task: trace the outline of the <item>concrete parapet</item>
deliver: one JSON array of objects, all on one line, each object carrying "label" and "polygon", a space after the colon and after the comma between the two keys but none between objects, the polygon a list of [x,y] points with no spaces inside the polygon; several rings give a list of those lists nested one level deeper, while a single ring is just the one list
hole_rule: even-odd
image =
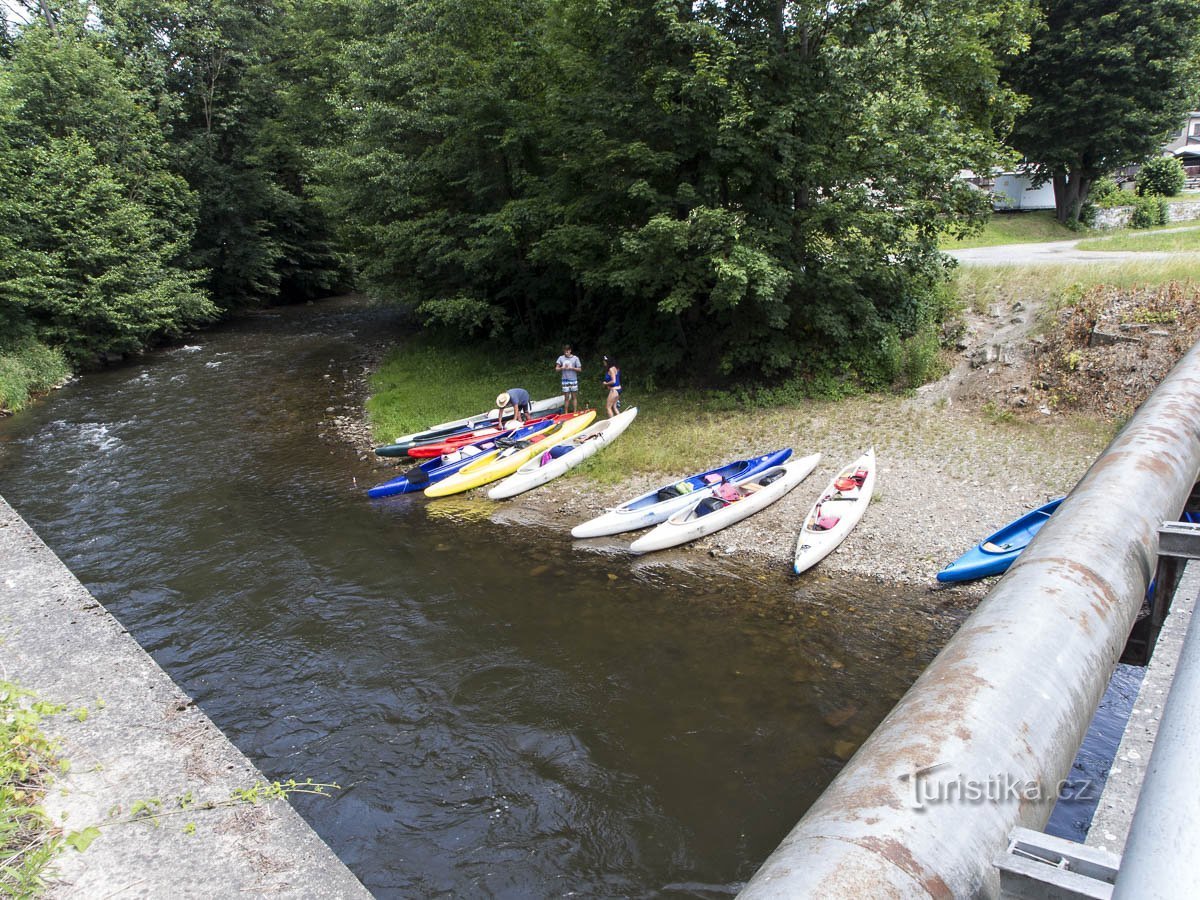
[{"label": "concrete parapet", "polygon": [[[101,834],[84,853],[66,849],[54,863],[55,873],[48,897],[253,897],[358,898],[371,896],[308,824],[283,800],[180,811],[180,798],[190,797],[197,803],[228,800],[233,792],[266,780],[174,683],[11,508],[0,497],[0,661],[4,675],[48,702],[64,704],[69,712],[46,719],[44,732],[59,740],[71,770],[57,777],[46,797],[46,810],[69,830],[101,825]],[[152,799],[162,803],[159,820],[109,825]]]}]

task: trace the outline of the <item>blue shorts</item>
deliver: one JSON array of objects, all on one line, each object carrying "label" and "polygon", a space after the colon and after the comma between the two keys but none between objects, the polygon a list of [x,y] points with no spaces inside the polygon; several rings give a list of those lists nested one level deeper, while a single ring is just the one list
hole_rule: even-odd
[{"label": "blue shorts", "polygon": [[561,384],[563,394],[578,392],[579,386],[578,381],[569,381],[563,380]]}]

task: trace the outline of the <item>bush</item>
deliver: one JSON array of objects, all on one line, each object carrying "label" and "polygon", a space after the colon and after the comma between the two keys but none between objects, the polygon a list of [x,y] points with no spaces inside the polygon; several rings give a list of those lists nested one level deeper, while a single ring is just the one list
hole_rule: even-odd
[{"label": "bush", "polygon": [[1133,203],[1134,208],[1129,225],[1133,228],[1147,228],[1166,224],[1168,220],[1168,207],[1164,198],[1157,195],[1138,196]]},{"label": "bush", "polygon": [[1087,202],[1097,208],[1110,208],[1129,205],[1133,200],[1131,193],[1123,190],[1113,178],[1105,176],[1099,179],[1093,184]]},{"label": "bush", "polygon": [[1182,165],[1176,157],[1159,157],[1148,161],[1142,167],[1137,176],[1136,183],[1138,196],[1157,195],[1167,197],[1178,195],[1185,184],[1186,176]]}]

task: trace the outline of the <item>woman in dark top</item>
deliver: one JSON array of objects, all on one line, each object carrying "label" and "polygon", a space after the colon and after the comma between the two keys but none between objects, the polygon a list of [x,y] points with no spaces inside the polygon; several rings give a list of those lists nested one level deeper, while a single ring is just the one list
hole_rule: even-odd
[{"label": "woman in dark top", "polygon": [[622,391],[620,370],[615,359],[607,356],[603,357],[604,375],[603,384],[609,389],[606,406],[609,418],[614,417],[620,410],[620,400]]}]

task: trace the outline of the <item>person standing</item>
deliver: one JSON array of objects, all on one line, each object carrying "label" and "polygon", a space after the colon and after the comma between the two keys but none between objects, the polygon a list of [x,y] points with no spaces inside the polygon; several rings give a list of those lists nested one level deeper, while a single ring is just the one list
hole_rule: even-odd
[{"label": "person standing", "polygon": [[527,391],[521,388],[511,388],[497,395],[496,402],[498,419],[500,427],[503,428],[504,424],[505,411],[509,406],[513,406],[513,423],[524,422],[528,421],[530,416],[530,397]]},{"label": "person standing", "polygon": [[564,413],[578,412],[578,399],[579,383],[578,378],[581,371],[581,362],[578,357],[573,354],[571,345],[563,345],[562,354],[556,361],[555,369],[560,373]]},{"label": "person standing", "polygon": [[605,371],[603,383],[608,389],[608,395],[606,405],[609,419],[620,413],[620,401],[622,389],[620,368],[614,358],[603,356],[603,363]]}]

